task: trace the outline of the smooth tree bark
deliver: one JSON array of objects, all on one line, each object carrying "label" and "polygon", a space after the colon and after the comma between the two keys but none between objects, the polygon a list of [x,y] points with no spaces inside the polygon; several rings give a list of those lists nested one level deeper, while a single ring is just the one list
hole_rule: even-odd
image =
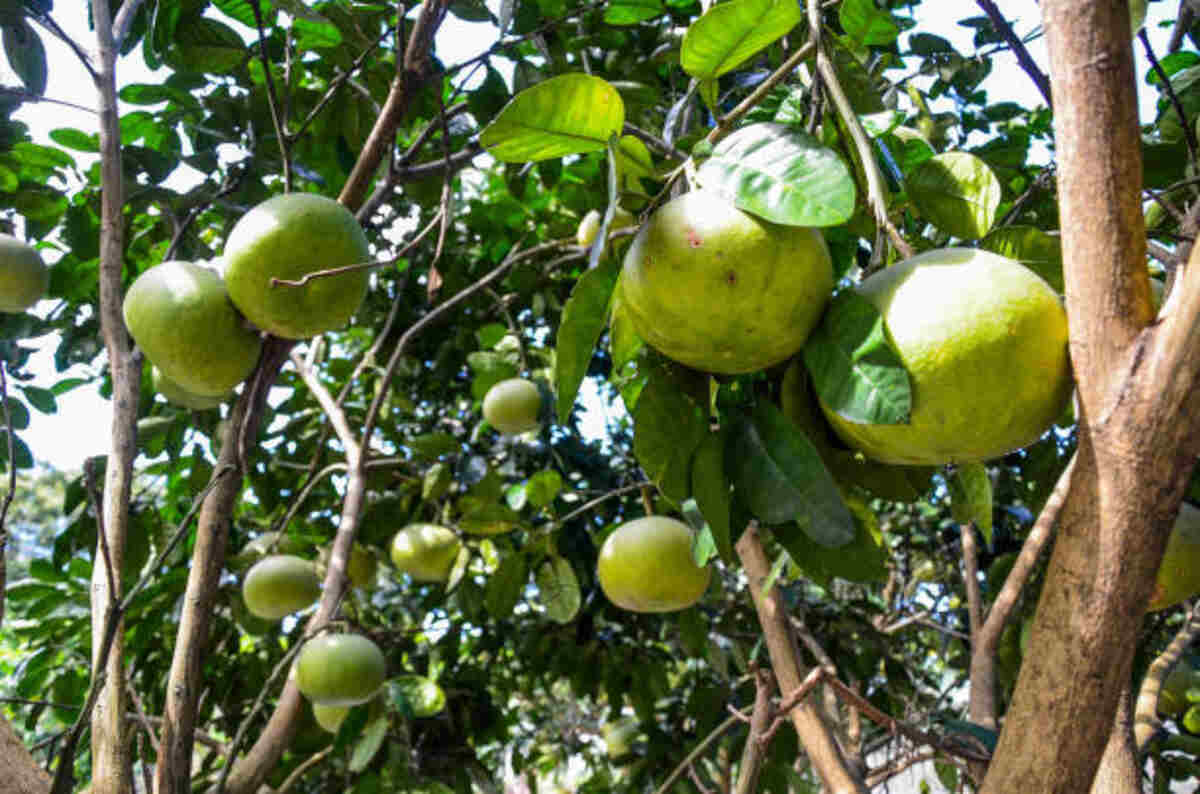
[{"label": "smooth tree bark", "polygon": [[1155,323],[1151,309],[1139,188],[1142,182],[1140,138],[1127,4],[1121,0],[1045,0],[1043,7],[1054,105],[1062,240],[1071,354],[1077,382],[1078,453],[1030,640],[1037,652],[1025,658],[983,790],[985,794],[1024,792],[1071,794],[1089,790],[1116,718],[1118,701],[1128,684],[1139,630],[1171,524],[1200,449],[1200,390],[1200,268],[1193,256]]}]

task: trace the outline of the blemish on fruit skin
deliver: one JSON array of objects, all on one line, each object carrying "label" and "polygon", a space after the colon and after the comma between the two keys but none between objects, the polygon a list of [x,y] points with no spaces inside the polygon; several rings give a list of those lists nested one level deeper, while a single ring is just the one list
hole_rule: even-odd
[{"label": "blemish on fruit skin", "polygon": [[689,245],[693,248],[697,248],[703,245],[703,241],[691,227],[686,230]]},{"label": "blemish on fruit skin", "polygon": [[727,272],[724,280],[731,286],[735,286],[737,283],[737,275],[735,271],[731,270]]}]

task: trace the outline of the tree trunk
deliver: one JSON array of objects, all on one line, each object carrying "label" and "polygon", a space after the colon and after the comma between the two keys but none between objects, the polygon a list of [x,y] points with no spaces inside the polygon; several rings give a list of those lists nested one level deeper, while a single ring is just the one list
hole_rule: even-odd
[{"label": "tree trunk", "polygon": [[51,779],[39,766],[6,720],[0,716],[0,786],[6,794],[44,794],[51,788]]}]

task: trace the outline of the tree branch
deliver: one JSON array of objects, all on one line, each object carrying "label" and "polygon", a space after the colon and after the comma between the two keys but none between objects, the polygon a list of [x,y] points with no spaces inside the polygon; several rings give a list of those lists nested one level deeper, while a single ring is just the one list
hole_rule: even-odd
[{"label": "tree branch", "polygon": [[992,0],[975,0],[991,21],[993,26],[1004,39],[1016,57],[1020,66],[1032,80],[1049,107],[1053,108],[1051,89],[1049,79],[1034,60],[1023,42],[1015,33],[1012,27]]}]

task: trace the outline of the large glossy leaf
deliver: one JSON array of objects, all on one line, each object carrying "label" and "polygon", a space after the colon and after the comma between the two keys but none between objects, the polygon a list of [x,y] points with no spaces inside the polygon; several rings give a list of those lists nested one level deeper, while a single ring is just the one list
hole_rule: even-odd
[{"label": "large glossy leaf", "polygon": [[917,167],[907,181],[907,189],[910,197],[923,217],[935,226],[953,236],[965,239],[977,239],[986,235],[994,223],[1001,198],[1002,190],[998,179],[983,160],[967,152],[947,152],[927,160]]},{"label": "large glossy leaf", "polygon": [[712,80],[731,70],[787,33],[804,18],[801,4],[792,0],[729,0],[714,5],[699,19],[692,23],[684,37],[680,54],[681,66],[691,75],[701,80]]},{"label": "large glossy leaf", "polygon": [[361,737],[355,746],[348,763],[348,769],[352,772],[357,773],[362,771],[367,767],[383,745],[388,733],[389,721],[385,713],[369,721],[364,728]]},{"label": "large glossy leaf", "polygon": [[788,552],[793,562],[813,580],[825,585],[834,577],[857,582],[881,581],[886,578],[888,554],[876,516],[866,503],[849,496],[845,500],[854,521],[854,539],[845,546],[829,547],[815,542],[795,524],[773,527],[773,535]]},{"label": "large glossy leaf", "polygon": [[555,388],[559,423],[565,425],[568,421],[580,386],[586,373],[598,340],[607,321],[607,311],[619,271],[618,263],[611,257],[595,269],[587,271],[579,278],[565,306],[556,340],[556,379]]},{"label": "large glossy leaf", "polygon": [[538,588],[539,600],[549,617],[557,623],[568,623],[576,616],[581,603],[581,598],[578,580],[568,560],[560,556],[555,555],[541,564],[535,574],[535,582]]},{"label": "large glossy leaf", "polygon": [[993,524],[993,498],[991,482],[986,467],[980,463],[958,465],[947,481],[951,502],[951,512],[954,519],[961,523],[974,522],[983,534],[986,541],[990,544]]},{"label": "large glossy leaf", "polygon": [[724,561],[732,564],[734,560],[730,521],[732,497],[725,462],[725,452],[727,445],[727,435],[722,432],[709,432],[696,450],[693,457],[691,478],[692,494],[711,533],[714,545]]},{"label": "large glossy leaf", "polygon": [[499,567],[487,580],[484,597],[484,603],[489,615],[498,620],[508,617],[519,600],[528,579],[528,570],[524,557],[519,554],[510,554],[503,558]]},{"label": "large glossy leaf", "polygon": [[217,20],[206,17],[194,16],[180,21],[175,33],[174,41],[164,54],[164,60],[172,67],[183,72],[202,72],[222,74],[232,71],[246,59],[248,54],[245,42],[233,28]]},{"label": "large glossy leaf", "polygon": [[848,36],[863,45],[887,46],[894,42],[899,34],[899,29],[889,13],[877,8],[874,0],[843,0],[839,8],[839,21]]},{"label": "large glossy leaf", "polygon": [[853,178],[845,164],[836,153],[802,130],[776,123],[767,122],[746,126],[722,141],[699,169],[699,178],[705,187],[726,195],[740,208],[772,222],[800,226],[831,226],[843,223],[854,213],[856,191]]},{"label": "large glossy leaf", "polygon": [[[213,0],[213,6],[231,18],[250,28],[254,28],[256,24],[254,12],[250,0]],[[265,26],[274,25],[277,14],[269,0],[257,0],[262,18]]]},{"label": "large glossy leaf", "polygon": [[821,323],[809,338],[803,350],[803,357],[817,393],[827,408],[852,421],[873,424],[903,424],[909,421],[912,400],[910,379],[901,359],[888,342],[883,317],[873,304],[852,290],[845,290],[833,299]]},{"label": "large glossy leaf", "polygon": [[605,23],[613,25],[634,25],[657,17],[663,14],[666,10],[661,0],[610,0],[605,10],[603,19]]},{"label": "large glossy leaf", "polygon": [[515,96],[480,134],[480,143],[497,159],[504,162],[521,162],[541,160],[572,154],[603,150],[612,136],[619,134],[624,124],[624,106],[619,94],[611,84],[597,77],[578,73],[562,75],[534,85]]},{"label": "large glossy leaf", "polygon": [[793,522],[814,541],[825,546],[842,546],[855,538],[854,522],[837,486],[812,443],[774,406],[764,401],[758,404],[753,415],[742,420],[734,430],[729,453],[729,466],[738,495],[759,519],[772,525]]},{"label": "large glossy leaf", "polygon": [[667,498],[679,504],[689,495],[691,484],[690,474],[692,455],[707,433],[707,378],[676,365],[660,365],[652,369],[633,410],[634,424],[634,453],[641,467]]},{"label": "large glossy leaf", "polygon": [[1056,292],[1062,294],[1064,287],[1061,239],[1057,235],[1053,235],[1031,226],[1007,226],[992,231],[979,244],[981,248],[1019,261],[1045,279]]}]

